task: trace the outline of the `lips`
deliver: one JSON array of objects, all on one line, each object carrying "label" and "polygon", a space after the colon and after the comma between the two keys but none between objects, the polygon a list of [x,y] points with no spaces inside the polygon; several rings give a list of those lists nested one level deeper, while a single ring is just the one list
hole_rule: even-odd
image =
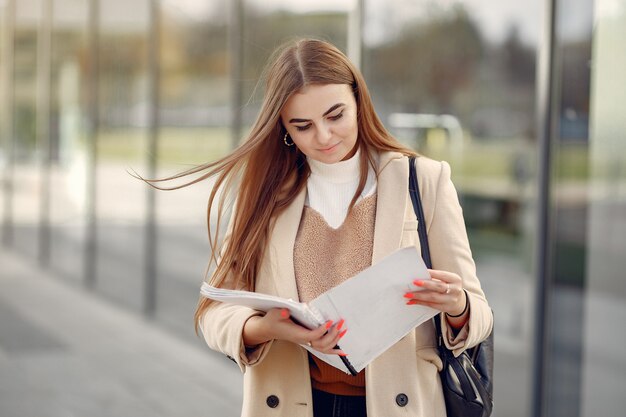
[{"label": "lips", "polygon": [[336,144],[326,148],[320,149],[321,152],[330,152],[334,150],[339,144],[339,143]]}]

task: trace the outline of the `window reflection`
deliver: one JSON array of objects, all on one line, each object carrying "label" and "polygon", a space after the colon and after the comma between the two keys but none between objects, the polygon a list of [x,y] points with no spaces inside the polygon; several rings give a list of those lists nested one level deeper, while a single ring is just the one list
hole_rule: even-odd
[{"label": "window reflection", "polygon": [[348,11],[353,7],[353,2],[336,2],[320,1],[315,4],[294,2],[286,0],[274,0],[270,2],[262,2],[258,0],[245,0],[244,5],[245,10],[243,30],[243,93],[244,101],[253,96],[253,100],[245,110],[244,122],[247,126],[251,125],[258,112],[263,87],[260,83],[256,96],[254,93],[261,71],[274,48],[286,41],[295,37],[312,37],[326,40],[332,43],[345,53],[347,46]]},{"label": "window reflection", "polygon": [[622,389],[626,367],[626,360],[620,347],[622,343],[612,343],[609,336],[616,329],[621,329],[626,319],[626,289],[624,252],[626,231],[626,142],[624,134],[626,127],[622,102],[626,96],[626,73],[622,70],[626,64],[626,30],[626,3],[617,1],[600,0],[595,2],[593,40],[591,45],[592,57],[590,96],[590,143],[589,156],[590,162],[586,276],[583,331],[582,386],[581,415],[590,417],[596,415],[600,409],[604,415],[620,415],[626,407],[626,399]]},{"label": "window reflection", "polygon": [[[9,180],[9,157],[8,153],[10,121],[11,115],[6,111],[0,111],[0,224],[4,225],[0,229],[0,241],[7,242],[9,233],[4,226],[7,224],[7,214],[6,206],[9,202],[8,190]],[[0,2],[0,105],[5,109],[9,108],[10,100],[8,96],[9,70],[7,63],[10,61],[9,52],[7,42],[8,28],[10,24],[7,14],[7,5]]]},{"label": "window reflection", "polygon": [[[158,152],[158,176],[163,177],[177,173],[194,165],[213,161],[225,155],[232,145],[231,131],[232,115],[232,85],[231,74],[233,62],[228,38],[231,21],[230,0],[207,2],[181,2],[172,0],[161,2],[160,10],[161,27],[159,60],[160,66],[160,92]],[[206,206],[211,186],[207,182],[175,191],[158,193],[157,206],[158,253],[163,255],[157,258],[158,285],[156,314],[160,321],[187,339],[197,341],[190,322],[198,297],[198,286],[209,259],[206,218]]]},{"label": "window reflection", "polygon": [[40,1],[33,0],[15,2],[15,15],[13,85],[13,125],[14,167],[12,180],[17,186],[13,195],[14,244],[17,249],[35,258],[39,256],[39,243],[38,224],[40,219],[41,193],[41,177],[38,167],[41,150],[37,142],[37,69],[38,65],[37,44],[38,25],[42,22],[42,6]]},{"label": "window reflection", "polygon": [[68,0],[54,0],[52,12],[51,67],[50,132],[51,160],[50,183],[54,192],[51,196],[51,225],[50,260],[53,268],[61,272],[61,276],[80,282],[84,271],[84,258],[75,254],[82,254],[86,243],[85,227],[87,161],[87,148],[85,139],[87,101],[84,93],[87,89],[85,58],[89,55],[86,35],[88,12],[87,3]]},{"label": "window reflection", "polygon": [[532,179],[534,175],[536,134],[534,124],[537,10],[541,6],[538,1],[524,7],[509,3],[488,4],[475,1],[447,2],[411,2],[398,0],[393,2],[373,1],[366,3],[363,66],[379,114],[400,139],[429,157],[450,162],[463,207],[471,243],[482,284],[495,312],[496,333],[496,413],[509,416],[526,416],[529,399],[531,321],[533,282],[532,278],[533,200],[537,192]]},{"label": "window reflection", "polygon": [[97,242],[97,285],[99,291],[126,306],[139,311],[143,305],[143,278],[144,218],[146,214],[145,187],[126,172],[130,166],[139,172],[145,172],[146,149],[147,99],[147,71],[149,14],[148,0],[130,2],[122,0],[99,1],[98,85],[99,129],[97,138],[96,209],[98,219]]},{"label": "window reflection", "polygon": [[[537,163],[535,81],[537,47],[544,42],[541,25],[547,1],[515,2],[408,0],[318,1],[260,0],[138,0],[0,0],[0,168],[2,175],[0,219],[11,213],[15,248],[35,260],[46,243],[43,225],[48,214],[51,222],[50,249],[51,269],[77,282],[85,279],[85,247],[91,247],[85,224],[91,202],[97,205],[97,291],[139,312],[145,303],[147,201],[145,185],[128,176],[127,168],[146,173],[151,102],[149,55],[152,25],[150,7],[157,4],[159,29],[158,178],[219,157],[228,152],[256,117],[263,86],[257,84],[260,71],[275,46],[292,37],[311,36],[331,41],[345,52],[353,35],[347,23],[358,4],[364,4],[362,67],[380,116],[397,137],[427,156],[451,162],[481,281],[496,313],[496,414],[515,417],[530,414],[531,312],[534,306],[533,257]],[[545,381],[549,416],[595,415],[599,409],[607,415],[623,415],[625,397],[621,394],[625,368],[619,337],[610,344],[606,338],[626,322],[623,249],[626,169],[624,131],[626,8],[621,0],[570,0],[556,1],[553,122],[553,174],[550,200],[555,213],[550,270],[556,285],[550,294],[549,347],[546,358],[549,381]],[[206,234],[205,208],[211,182],[157,195],[157,319],[177,334],[197,343],[191,324],[198,286],[209,256]],[[95,201],[88,192],[91,101],[90,68],[98,67],[98,109]],[[52,5],[51,67],[45,70],[47,13],[46,5]],[[43,82],[49,76],[51,84],[49,110]],[[90,27],[90,12],[97,5],[98,24]],[[240,393],[234,388],[229,403],[240,404]],[[45,187],[50,183],[50,207],[45,206]],[[98,34],[98,44],[91,43],[90,30]],[[52,166],[48,177],[44,169],[48,157]],[[232,5],[241,3],[240,18]],[[49,135],[42,134],[49,119]]]}]

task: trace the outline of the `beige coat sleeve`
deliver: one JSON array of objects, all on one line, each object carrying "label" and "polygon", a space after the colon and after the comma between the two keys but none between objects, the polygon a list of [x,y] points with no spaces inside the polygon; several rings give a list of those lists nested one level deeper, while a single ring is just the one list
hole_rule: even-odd
[{"label": "beige coat sleeve", "polygon": [[[436,183],[426,184],[427,188],[422,194],[425,199],[424,206],[431,206],[430,221],[428,225],[428,237],[433,268],[456,273],[462,278],[464,288],[467,292],[470,312],[469,319],[465,326],[455,335],[445,319],[445,314],[441,315],[442,331],[446,346],[457,356],[465,350],[474,346],[487,338],[493,325],[493,316],[476,274],[476,268],[470,248],[462,211],[456,190],[451,180],[451,168],[446,162],[440,162],[440,174]],[[436,199],[428,202],[428,197]]]},{"label": "beige coat sleeve", "polygon": [[[253,349],[246,349],[243,340],[243,329],[246,323],[251,317],[265,314],[247,307],[217,302],[213,302],[200,319],[200,328],[207,345],[212,349],[222,353],[237,363],[241,371],[245,372],[246,368],[258,364],[265,356],[271,346],[272,341],[261,344]],[[232,217],[223,242],[227,243],[232,227]],[[234,288],[233,279],[226,280],[222,287]]]},{"label": "beige coat sleeve", "polygon": [[237,363],[241,371],[245,372],[246,367],[253,366],[260,362],[268,352],[272,341],[267,342],[258,346],[254,349],[246,349],[243,342],[242,332],[245,324],[250,317],[263,315],[264,313],[245,307],[216,302],[209,307],[202,317],[200,325],[202,333],[207,344],[210,348],[224,354]]}]

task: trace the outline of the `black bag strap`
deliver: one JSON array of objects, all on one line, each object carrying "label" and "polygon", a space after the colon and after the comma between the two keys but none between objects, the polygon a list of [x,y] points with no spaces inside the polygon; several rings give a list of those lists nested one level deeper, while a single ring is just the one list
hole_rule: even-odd
[{"label": "black bag strap", "polygon": [[[418,233],[420,241],[421,253],[423,259],[426,266],[430,269],[432,268],[432,264],[429,247],[424,214],[419,188],[415,166],[415,161],[416,157],[413,156],[409,158],[409,190],[411,199],[418,224]],[[442,338],[440,316],[436,315],[434,319],[437,332],[439,345],[442,345]]]},{"label": "black bag strap", "polygon": [[415,167],[415,157],[409,157],[409,189],[414,211],[416,215],[418,223],[418,231],[420,242],[422,258],[428,268],[432,268],[426,228],[424,218],[425,220],[420,194]]}]

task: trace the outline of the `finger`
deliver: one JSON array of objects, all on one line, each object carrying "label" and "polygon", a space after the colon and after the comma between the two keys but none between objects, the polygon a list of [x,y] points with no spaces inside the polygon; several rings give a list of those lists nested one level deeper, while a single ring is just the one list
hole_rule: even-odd
[{"label": "finger", "polygon": [[331,328],[333,324],[333,320],[329,320],[324,324],[313,330],[309,332],[308,337],[308,341],[316,341],[318,340],[326,334]]},{"label": "finger", "polygon": [[329,326],[325,332],[318,337],[317,341],[320,346],[326,346],[335,338],[338,333],[338,328],[342,327],[344,322],[345,321],[341,320],[334,325]]},{"label": "finger", "polygon": [[[331,355],[340,355],[344,352],[338,347],[338,341],[339,343],[341,338],[339,336],[337,342],[336,342],[327,346],[318,346],[317,343],[312,347],[319,352],[325,353]],[[343,333],[347,329],[344,329]],[[341,356],[345,356],[345,354]]]},{"label": "finger", "polygon": [[441,281],[427,280],[415,280],[413,283],[421,289],[433,291],[441,293],[444,293],[449,290],[447,289],[452,287],[452,285],[446,282]]},{"label": "finger", "polygon": [[331,349],[335,347],[339,342],[342,337],[344,337],[348,329],[344,328],[343,330],[339,330],[335,328],[327,334],[322,338],[318,342],[321,349]]},{"label": "finger", "polygon": [[345,320],[341,319],[334,325],[323,335],[319,339],[314,342],[315,348],[321,351],[327,351],[332,350],[339,340],[345,333]]},{"label": "finger", "polygon": [[440,311],[443,311],[443,306],[439,303],[432,302],[413,299],[414,300],[410,300],[405,304],[410,305],[417,305],[429,307]]},{"label": "finger", "polygon": [[456,274],[451,272],[445,271],[440,270],[428,269],[429,274],[433,280],[434,279],[445,282],[452,283],[460,283],[461,281],[460,277]]},{"label": "finger", "polygon": [[[443,297],[446,295],[436,291],[420,291],[413,293],[406,293],[407,302],[410,301],[416,300],[420,302],[443,303],[447,299]],[[412,294],[413,296],[409,298],[407,295]]]},{"label": "finger", "polygon": [[333,349],[328,349],[328,350],[321,353],[329,354],[333,354],[341,356],[349,356],[343,350],[339,349],[331,348]]}]

